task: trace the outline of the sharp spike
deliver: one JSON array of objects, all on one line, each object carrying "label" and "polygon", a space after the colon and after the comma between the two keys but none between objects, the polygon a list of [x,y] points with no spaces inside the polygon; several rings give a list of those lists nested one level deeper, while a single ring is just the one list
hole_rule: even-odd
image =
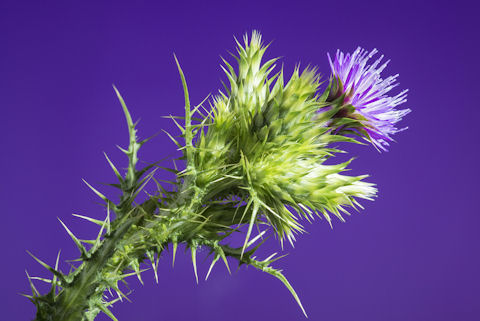
[{"label": "sharp spike", "polygon": [[[130,113],[123,98],[116,87],[113,85],[114,90],[121,104],[127,123],[129,130],[130,136],[134,141],[135,139],[135,133],[134,124]],[[133,133],[133,137],[132,137],[132,133]]]},{"label": "sharp spike", "polygon": [[71,214],[74,216],[88,221],[97,225],[102,226],[104,222],[104,221],[94,219],[87,216],[85,216],[77,214],[73,213],[75,214]]},{"label": "sharp spike", "polygon": [[32,281],[32,279],[28,273],[26,269],[25,272],[27,276],[29,283],[30,284],[33,296],[33,297],[37,297],[40,296],[38,291],[34,285]]},{"label": "sharp spike", "polygon": [[107,161],[117,177],[121,184],[122,182],[123,184],[123,178],[115,166],[111,161],[105,152],[104,151],[104,155]]},{"label": "sharp spike", "polygon": [[198,285],[198,276],[197,272],[196,257],[196,252],[197,248],[196,245],[192,245],[191,250],[191,254],[192,262],[194,270],[195,278],[196,278],[196,282]]},{"label": "sharp spike", "polygon": [[167,134],[170,139],[174,142],[177,147],[181,148],[183,147],[171,134],[164,130],[162,130],[163,132]]},{"label": "sharp spike", "polygon": [[51,272],[63,281],[64,276],[63,275],[62,273],[58,271],[51,267],[47,264],[41,260],[39,259],[35,256],[29,251],[27,249],[27,253],[35,259],[38,263]]},{"label": "sharp spike", "polygon": [[17,293],[20,295],[27,298],[33,303],[35,303],[34,297],[33,296],[22,293]]},{"label": "sharp spike", "polygon": [[170,118],[172,119],[172,120],[182,133],[182,134],[186,134],[186,129],[181,126],[175,119],[175,118],[171,116]]},{"label": "sharp spike", "polygon": [[231,271],[229,266],[228,261],[224,252],[222,248],[220,246],[217,250],[217,252],[221,257],[227,269],[229,274],[231,274]]},{"label": "sharp spike", "polygon": [[261,232],[251,240],[249,241],[246,247],[247,248],[249,247],[253,244],[266,233],[266,230],[265,230]]},{"label": "sharp spike", "polygon": [[104,201],[108,203],[109,201],[106,197],[92,186],[86,181],[87,180],[82,179],[85,184],[98,196],[104,200]]},{"label": "sharp spike", "polygon": [[100,303],[101,304],[97,304],[97,307],[104,313],[114,321],[118,321],[118,320],[108,308],[104,305]]},{"label": "sharp spike", "polygon": [[60,222],[66,231],[72,239],[77,246],[77,247],[80,251],[82,256],[86,258],[88,257],[87,251],[80,241],[68,228],[60,219],[61,218],[57,218]]},{"label": "sharp spike", "polygon": [[111,228],[110,211],[110,203],[107,203],[107,215],[105,220],[107,229],[107,234],[110,234],[111,232]]},{"label": "sharp spike", "polygon": [[46,279],[46,278],[31,276],[33,277],[29,277],[33,280],[37,280],[47,283],[51,284],[54,282],[50,279]]},{"label": "sharp spike", "polygon": [[158,256],[156,261],[154,255],[153,251],[147,251],[147,256],[151,262],[152,268],[153,269],[156,283],[158,284],[158,266],[159,258]]},{"label": "sharp spike", "polygon": [[138,279],[142,285],[144,285],[143,281],[141,277],[141,273],[139,264],[138,260],[134,260],[131,264],[131,265],[133,268]]},{"label": "sharp spike", "polygon": [[220,256],[219,254],[215,254],[214,259],[213,259],[211,264],[210,265],[209,269],[206,275],[205,280],[207,280],[210,274],[213,267],[218,260],[219,260]]},{"label": "sharp spike", "polygon": [[[51,279],[52,286],[50,291],[52,294],[52,296],[54,296],[56,295],[57,277],[54,273],[52,280]],[[54,270],[58,271],[59,260],[60,258],[61,250],[59,250],[57,256]]]},{"label": "sharp spike", "polygon": [[250,237],[252,230],[257,214],[259,206],[256,201],[255,203],[254,201],[253,207],[252,214],[249,225],[247,233],[242,250],[240,258],[242,258],[245,250],[247,247],[248,241]]},{"label": "sharp spike", "polygon": [[191,109],[189,97],[188,89],[185,77],[177,58],[174,53],[175,61],[177,65],[178,71],[180,75],[184,93],[185,107],[185,142],[187,147],[186,151],[187,161],[188,166],[192,160],[191,156],[193,147],[192,146],[192,142],[193,136],[192,138],[191,123]]},{"label": "sharp spike", "polygon": [[266,272],[274,276],[278,279],[285,285],[292,295],[304,314],[307,319],[309,317],[308,316],[296,292],[284,275],[278,270],[274,269],[270,267],[269,269],[265,269]]},{"label": "sharp spike", "polygon": [[140,186],[135,192],[133,196],[132,195],[132,199],[135,199],[138,195],[148,183],[151,180],[157,169],[154,169],[153,171],[146,176],[143,180],[138,183]]},{"label": "sharp spike", "polygon": [[172,263],[172,267],[174,267],[175,260],[177,248],[178,246],[178,244],[175,240],[172,245],[173,247],[173,252]]}]

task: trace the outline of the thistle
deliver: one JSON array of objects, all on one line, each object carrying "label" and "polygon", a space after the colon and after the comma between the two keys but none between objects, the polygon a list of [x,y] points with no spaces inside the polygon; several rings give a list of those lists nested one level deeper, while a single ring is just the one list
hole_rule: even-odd
[{"label": "thistle", "polygon": [[359,47],[351,54],[345,54],[338,50],[334,60],[328,55],[332,73],[332,89],[329,96],[330,101],[343,106],[340,111],[341,117],[350,118],[353,122],[339,124],[341,130],[353,129],[359,131],[376,147],[383,150],[394,140],[390,136],[405,129],[397,129],[394,125],[409,113],[410,109],[396,110],[397,105],[405,103],[408,90],[404,90],[392,97],[387,95],[397,85],[396,81],[398,74],[382,79],[380,75],[390,61],[388,61],[379,66],[383,58],[383,55],[370,65],[366,63],[378,52],[375,48],[370,53]]},{"label": "thistle", "polygon": [[[393,129],[374,119],[374,107],[358,93],[368,81],[383,89],[371,91],[381,102],[391,80],[380,81],[372,66],[352,81],[347,76],[351,70],[365,70],[364,53],[356,53],[347,68],[341,54],[334,67],[334,75],[328,87],[322,91],[321,77],[314,68],[296,69],[287,80],[282,68],[276,69],[277,58],[262,62],[267,46],[263,45],[260,34],[254,31],[251,37],[245,36],[243,44],[237,42],[237,69],[224,59],[222,67],[228,79],[225,89],[210,99],[208,108],[204,102],[191,107],[185,76],[176,59],[185,97],[185,113],[182,125],[172,116],[180,131],[179,137],[167,133],[181,152],[185,166],[183,170],[162,167],[155,163],[138,170],[138,151],[150,139],[138,140],[136,126],[120,93],[115,89],[125,115],[129,131],[129,146],[122,150],[129,161],[125,175],[106,157],[118,181],[112,185],[120,190],[120,200],[115,202],[93,187],[88,185],[103,202],[106,209],[106,218],[102,221],[85,216],[75,215],[100,227],[97,237],[91,240],[79,239],[62,223],[80,251],[80,257],[68,274],[59,270],[59,258],[53,267],[33,257],[54,275],[51,279],[29,277],[33,295],[26,295],[37,307],[36,320],[94,320],[100,311],[117,320],[110,309],[114,303],[128,298],[118,285],[130,276],[137,276],[142,283],[141,275],[148,261],[158,280],[159,260],[166,250],[171,249],[174,263],[177,246],[182,243],[190,250],[194,274],[197,281],[196,253],[201,246],[210,250],[211,262],[206,279],[220,258],[230,272],[229,261],[233,259],[240,265],[248,265],[274,276],[286,286],[305,315],[305,311],[296,292],[280,270],[272,265],[279,257],[275,253],[261,260],[255,254],[267,233],[274,233],[283,248],[285,240],[293,244],[297,235],[304,231],[303,220],[311,221],[315,216],[323,218],[332,226],[336,216],[341,222],[351,209],[361,208],[358,199],[371,200],[377,194],[374,185],[364,181],[367,175],[351,176],[344,174],[352,160],[331,165],[336,153],[344,153],[340,146],[358,142],[358,136],[350,136],[347,127],[380,147],[388,137],[376,135],[393,133]],[[156,187],[143,203],[138,204],[136,198],[149,182],[154,182]],[[167,170],[176,173],[176,180],[163,182],[154,176],[157,170]],[[41,295],[33,283],[35,279],[51,283],[50,293]],[[245,233],[242,246],[232,246],[230,236],[235,232]],[[387,115],[394,115],[391,109],[405,99],[401,94],[389,101]]]}]

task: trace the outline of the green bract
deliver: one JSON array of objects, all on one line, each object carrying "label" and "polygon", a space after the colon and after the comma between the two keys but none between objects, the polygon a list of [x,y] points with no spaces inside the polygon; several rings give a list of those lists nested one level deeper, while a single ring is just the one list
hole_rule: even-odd
[{"label": "green bract", "polygon": [[[238,43],[237,70],[225,60],[223,68],[228,78],[226,89],[210,100],[210,107],[190,105],[187,86],[182,70],[178,65],[185,95],[185,109],[184,124],[177,124],[181,131],[181,141],[168,134],[182,152],[186,167],[181,171],[165,168],[152,164],[140,170],[136,168],[138,151],[148,140],[138,141],[135,126],[123,99],[116,90],[127,120],[130,136],[129,148],[123,151],[128,157],[128,171],[122,176],[112,162],[106,157],[118,180],[115,185],[121,192],[120,202],[115,203],[89,185],[96,194],[102,198],[107,209],[107,217],[103,222],[84,216],[77,216],[100,226],[98,237],[92,240],[80,240],[65,226],[81,253],[78,263],[71,273],[62,273],[58,267],[58,259],[54,268],[36,259],[54,274],[52,279],[40,279],[52,284],[51,292],[41,296],[30,280],[33,294],[29,297],[37,306],[36,320],[92,320],[102,311],[116,321],[109,308],[113,303],[127,296],[119,289],[119,282],[135,274],[141,281],[142,264],[149,260],[156,276],[158,268],[158,259],[166,248],[172,249],[174,259],[178,244],[183,243],[190,249],[197,282],[196,255],[198,247],[206,247],[211,251],[212,261],[207,277],[215,263],[221,258],[229,270],[227,257],[273,275],[284,283],[302,309],[299,298],[281,271],[272,266],[276,254],[262,260],[255,257],[254,253],[262,245],[259,241],[269,228],[255,234],[254,225],[271,227],[283,246],[284,239],[293,243],[296,233],[303,231],[300,218],[311,220],[316,215],[323,217],[332,225],[332,214],[343,221],[342,214],[347,214],[347,208],[359,206],[356,198],[372,199],[377,191],[372,184],[362,181],[367,176],[348,176],[343,174],[350,161],[332,165],[334,155],[343,152],[338,146],[338,142],[356,142],[356,138],[341,135],[334,129],[343,122],[338,113],[343,104],[327,103],[331,85],[323,92],[319,93],[320,77],[315,69],[297,67],[287,81],[282,69],[275,71],[276,58],[262,63],[262,58],[267,47],[262,44],[261,35],[254,31],[250,39],[245,36],[243,45]],[[166,183],[174,187],[166,189],[154,176],[155,170],[170,170],[176,174],[177,180]],[[149,181],[156,182],[157,189],[142,205],[134,202],[138,194]],[[229,237],[234,230],[245,233],[243,247],[229,246]],[[105,295],[107,289],[118,293],[116,298]]]}]

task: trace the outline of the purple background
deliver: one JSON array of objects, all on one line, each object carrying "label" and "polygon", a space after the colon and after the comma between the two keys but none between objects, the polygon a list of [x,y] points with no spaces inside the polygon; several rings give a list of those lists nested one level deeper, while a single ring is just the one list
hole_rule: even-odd
[{"label": "purple background", "polygon": [[[193,104],[221,88],[220,54],[225,57],[234,49],[233,37],[258,28],[267,42],[274,40],[266,56],[282,56],[287,72],[297,63],[318,65],[321,72],[329,73],[326,53],[338,49],[353,51],[357,45],[370,49],[375,47],[392,60],[384,75],[400,73],[401,88],[410,88],[407,105],[413,112],[400,124],[411,128],[400,134],[389,152],[380,154],[370,147],[351,148],[360,157],[351,165],[355,173],[369,173],[380,190],[376,202],[362,202],[366,209],[347,218],[347,223],[335,222],[333,231],[323,220],[307,226],[308,233],[299,237],[295,249],[285,248],[290,255],[277,263],[298,291],[311,320],[419,320],[480,320],[479,286],[480,280],[478,195],[478,123],[479,115],[477,9],[468,1],[313,1],[257,3],[246,1],[199,2],[184,3],[139,1],[137,5],[107,4],[61,4],[50,1],[23,2],[0,2],[0,97],[2,125],[0,166],[2,173],[0,196],[2,207],[1,320],[32,320],[35,307],[16,293],[29,291],[24,269],[35,275],[49,275],[25,253],[26,249],[52,264],[60,247],[64,259],[77,257],[77,251],[56,218],[62,218],[81,238],[93,235],[97,228],[72,217],[71,212],[101,217],[105,214],[81,178],[101,188],[100,182],[111,182],[115,179],[103,157],[104,150],[120,165],[125,163],[115,144],[125,146],[127,138],[123,115],[110,84],[115,83],[124,96],[135,119],[140,119],[139,136],[146,137],[164,128],[176,132],[171,122],[159,116],[182,113],[182,91],[172,54],[176,53],[186,74]],[[284,285],[268,275],[243,267],[229,276],[222,264],[215,267],[210,280],[195,285],[190,259],[180,251],[175,268],[171,269],[169,253],[160,262],[160,283],[155,285],[152,272],[144,273],[145,287],[132,277],[132,303],[119,303],[113,309],[121,320],[305,320]],[[142,150],[141,157],[151,162],[175,151],[175,146],[162,134]],[[201,280],[209,266],[203,261],[199,266]]]}]

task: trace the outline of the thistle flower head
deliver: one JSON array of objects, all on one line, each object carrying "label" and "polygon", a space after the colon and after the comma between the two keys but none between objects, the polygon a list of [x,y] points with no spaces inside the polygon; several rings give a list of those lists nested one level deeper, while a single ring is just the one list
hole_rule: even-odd
[{"label": "thistle flower head", "polygon": [[[303,217],[310,221],[316,215],[323,217],[331,224],[331,214],[343,220],[342,214],[348,213],[346,208],[358,206],[356,199],[370,199],[376,194],[376,187],[363,181],[366,176],[349,176],[343,174],[350,162],[327,166],[326,160],[341,151],[332,147],[332,143],[351,140],[340,133],[332,133],[331,128],[323,125],[331,119],[333,111],[318,115],[318,110],[329,106],[319,94],[320,76],[314,68],[301,69],[297,66],[290,77],[286,78],[282,68],[277,73],[273,72],[277,58],[261,61],[268,46],[263,46],[260,34],[254,31],[250,38],[245,35],[243,44],[237,42],[237,69],[224,60],[224,68],[228,81],[224,91],[213,98],[208,124],[208,129],[197,137],[193,152],[194,166],[198,174],[195,178],[197,186],[204,191],[207,198],[212,197],[218,201],[235,196],[245,203],[246,207],[233,209],[230,221],[235,220],[250,225],[245,241],[247,245],[253,225],[265,222],[274,228],[281,242],[285,238],[293,242],[295,233],[303,230],[298,218]],[[228,225],[223,213],[215,223]],[[211,223],[218,217],[210,217]]]},{"label": "thistle flower head", "polygon": [[390,61],[380,64],[384,56],[380,56],[373,64],[367,65],[368,61],[378,52],[375,48],[370,53],[359,47],[352,53],[345,54],[338,49],[333,61],[329,54],[328,56],[333,75],[331,89],[329,97],[330,102],[340,98],[343,105],[348,107],[341,111],[340,115],[358,120],[362,127],[362,131],[375,147],[385,150],[392,140],[391,135],[407,128],[398,129],[394,125],[409,113],[409,109],[397,110],[397,106],[405,102],[408,90],[404,90],[394,96],[387,95],[391,90],[398,85],[397,81],[398,74],[382,79],[381,73]]}]

